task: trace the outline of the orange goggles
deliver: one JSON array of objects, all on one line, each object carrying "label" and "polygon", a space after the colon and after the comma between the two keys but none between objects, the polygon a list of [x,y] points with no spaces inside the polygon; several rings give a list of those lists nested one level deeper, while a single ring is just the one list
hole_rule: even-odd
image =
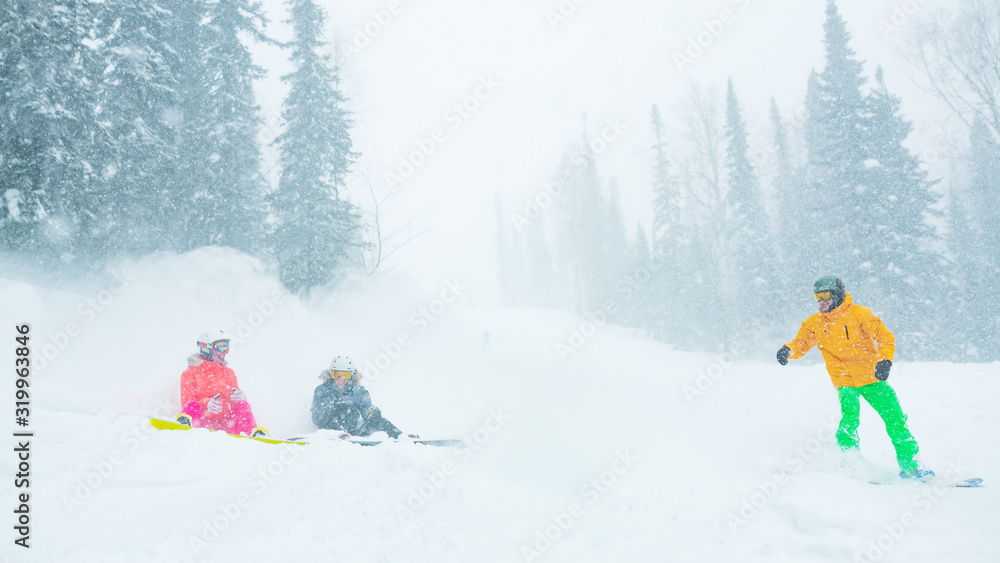
[{"label": "orange goggles", "polygon": [[350,380],[352,377],[352,372],[347,370],[332,370],[331,375],[332,379],[339,379]]},{"label": "orange goggles", "polygon": [[824,301],[829,300],[833,298],[832,292],[828,291],[821,292],[815,293],[815,297],[817,301]]}]

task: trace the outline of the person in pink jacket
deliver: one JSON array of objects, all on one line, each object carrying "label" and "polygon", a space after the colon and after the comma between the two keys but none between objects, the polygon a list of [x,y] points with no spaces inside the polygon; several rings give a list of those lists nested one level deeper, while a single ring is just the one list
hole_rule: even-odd
[{"label": "person in pink jacket", "polygon": [[199,354],[189,357],[189,366],[181,375],[181,395],[182,413],[177,416],[177,421],[185,425],[213,430],[222,430],[231,434],[243,434],[255,437],[267,436],[266,430],[257,426],[252,410],[239,386],[234,371],[226,365],[225,359],[230,349],[230,337],[220,330],[205,332],[198,340]]}]

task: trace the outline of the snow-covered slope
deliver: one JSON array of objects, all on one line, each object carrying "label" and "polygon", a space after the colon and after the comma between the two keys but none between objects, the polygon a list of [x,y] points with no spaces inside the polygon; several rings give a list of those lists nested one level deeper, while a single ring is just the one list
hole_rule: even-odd
[{"label": "snow-covered slope", "polygon": [[[0,490],[0,506],[9,514],[0,557],[10,561],[797,561],[988,562],[999,558],[1000,390],[996,365],[899,364],[891,376],[921,447],[925,464],[942,472],[952,464],[987,481],[984,489],[873,485],[845,474],[830,447],[838,409],[835,393],[820,364],[771,365],[676,351],[615,326],[592,327],[580,318],[558,312],[477,309],[472,291],[459,280],[442,280],[439,291],[421,294],[401,279],[348,280],[341,290],[306,303],[286,294],[258,263],[227,251],[209,248],[188,255],[161,257],[122,267],[119,280],[60,290],[0,279],[1,316],[8,344],[0,346],[0,362],[13,366],[13,325],[30,321],[37,369],[31,379],[31,549],[13,545],[15,490],[11,481]],[[307,412],[317,375],[335,354],[351,354],[366,370],[366,384],[388,419],[425,437],[466,436],[470,450],[431,448],[404,443],[368,448],[320,439],[306,446],[275,446],[199,431],[152,431],[137,412],[170,416],[179,406],[177,384],[196,335],[216,326],[241,336],[229,358],[259,419],[277,437],[312,431]],[[879,477],[894,470],[891,446],[874,411],[864,408],[859,476]],[[8,366],[0,414],[14,432],[13,377]],[[17,472],[13,438],[8,438],[0,470],[8,479]]]}]

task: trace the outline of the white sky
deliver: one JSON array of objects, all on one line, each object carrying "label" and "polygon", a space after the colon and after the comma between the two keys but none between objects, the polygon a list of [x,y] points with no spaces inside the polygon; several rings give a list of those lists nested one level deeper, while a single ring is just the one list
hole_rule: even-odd
[{"label": "white sky", "polygon": [[[691,80],[724,88],[726,79],[732,76],[751,132],[770,134],[767,115],[769,98],[774,95],[783,114],[792,115],[802,104],[809,71],[823,66],[822,26],[826,0],[595,1],[367,0],[331,0],[321,3],[327,8],[329,37],[340,43],[343,87],[356,121],[353,138],[362,155],[348,194],[355,203],[370,211],[369,178],[380,196],[389,192],[385,172],[396,172],[400,160],[440,129],[434,151],[399,187],[385,205],[382,218],[388,232],[407,224],[431,230],[393,256],[388,266],[408,272],[432,290],[450,276],[459,276],[491,299],[495,280],[494,193],[500,192],[509,216],[554,177],[567,142],[581,138],[584,112],[591,137],[601,133],[609,119],[624,124],[624,130],[597,159],[600,175],[618,179],[629,233],[638,220],[648,227],[651,217],[649,110],[656,102],[667,119]],[[895,52],[916,20],[955,0],[841,0],[838,5],[854,37],[852,45],[872,76],[876,64],[882,64],[890,90],[903,97],[904,111],[919,131],[911,139],[911,149],[920,154],[940,138],[947,112],[912,83],[913,72]],[[259,85],[258,102],[268,123],[275,123],[285,89],[276,77],[289,69],[284,52],[274,47],[255,46],[259,60],[272,74]],[[492,93],[482,88],[478,109],[459,121],[448,109],[475,93],[482,79],[499,84]],[[282,1],[265,0],[272,37],[290,38]],[[704,51],[680,72],[673,57],[703,32]],[[903,25],[887,37],[879,25],[892,22],[894,12]],[[548,17],[563,8],[566,19],[553,25]],[[965,141],[945,132],[944,146]],[[357,40],[366,27],[377,34]]]}]

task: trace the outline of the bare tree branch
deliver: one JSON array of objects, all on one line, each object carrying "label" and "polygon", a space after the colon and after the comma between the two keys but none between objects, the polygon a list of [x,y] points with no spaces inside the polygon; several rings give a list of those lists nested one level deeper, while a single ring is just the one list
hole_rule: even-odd
[{"label": "bare tree branch", "polygon": [[1000,139],[1000,5],[994,0],[963,0],[958,12],[939,11],[931,15],[927,21],[917,26],[915,33],[904,49],[902,54],[923,76],[927,83],[917,85],[941,100],[969,127],[979,118],[988,124],[996,136]]},{"label": "bare tree branch", "polygon": [[[374,217],[371,230],[372,240],[363,245],[371,250],[371,256],[367,255],[363,249],[361,258],[362,264],[369,276],[376,274],[387,259],[407,244],[429,232],[431,228],[425,227],[415,234],[411,234],[412,222],[408,222],[388,236],[384,235],[382,221],[382,211],[387,201],[399,192],[394,188],[390,188],[381,198],[377,193],[376,186],[377,173],[373,173],[370,169],[361,175],[366,181],[369,193],[372,199]],[[403,233],[407,233],[403,241],[390,247],[390,243]]]}]

